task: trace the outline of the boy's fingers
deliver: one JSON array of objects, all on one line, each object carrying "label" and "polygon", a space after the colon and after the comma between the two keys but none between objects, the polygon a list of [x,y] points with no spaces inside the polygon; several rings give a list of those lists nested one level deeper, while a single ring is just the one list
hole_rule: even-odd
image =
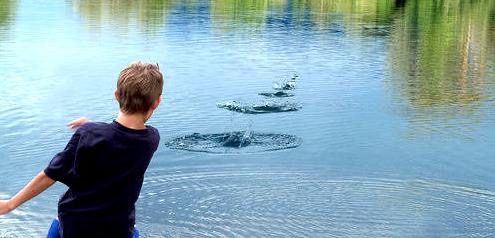
[{"label": "boy's fingers", "polygon": [[67,126],[71,128],[71,129],[77,126],[76,123],[78,122],[74,121],[72,121],[68,123]]},{"label": "boy's fingers", "polygon": [[72,129],[80,126],[85,123],[89,121],[89,119],[85,117],[82,117],[75,120],[71,121],[66,125],[68,126]]}]

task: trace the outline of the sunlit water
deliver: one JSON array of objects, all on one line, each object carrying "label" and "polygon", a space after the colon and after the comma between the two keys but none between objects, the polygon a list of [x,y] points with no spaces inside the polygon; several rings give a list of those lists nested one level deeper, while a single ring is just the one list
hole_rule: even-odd
[{"label": "sunlit water", "polygon": [[[72,132],[65,127],[66,122],[82,115],[101,121],[112,121],[118,107],[112,97],[118,72],[130,62],[140,60],[159,63],[166,77],[164,100],[149,123],[160,130],[162,142],[148,170],[137,208],[137,225],[145,237],[495,237],[495,164],[493,159],[495,132],[495,0],[463,1],[321,0],[197,1],[56,1],[0,0],[0,200],[13,196],[64,147]],[[58,184],[7,216],[0,217],[0,237],[43,237],[56,213],[56,204],[65,187]],[[271,145],[262,143],[260,151],[252,144],[224,149],[215,144],[215,153],[194,152],[166,147],[168,141],[197,133],[210,135],[248,130],[263,135],[290,135],[298,139],[298,146],[272,151],[263,151]],[[226,102],[242,102],[249,107],[266,101],[278,103],[292,102],[299,109],[286,112],[251,114],[229,111],[216,105]],[[300,75],[290,97],[265,97],[258,93],[277,93],[272,87],[295,74]]]}]

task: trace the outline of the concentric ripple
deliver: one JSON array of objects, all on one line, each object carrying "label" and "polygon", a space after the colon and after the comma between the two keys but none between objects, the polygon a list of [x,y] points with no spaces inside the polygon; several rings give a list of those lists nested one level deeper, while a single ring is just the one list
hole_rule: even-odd
[{"label": "concentric ripple", "polygon": [[302,108],[296,103],[291,102],[287,101],[283,102],[273,101],[265,101],[258,103],[249,103],[241,102],[233,100],[234,101],[228,101],[216,104],[219,108],[223,108],[228,110],[242,113],[251,114],[271,113],[284,112],[296,111]]},{"label": "concentric ripple", "polygon": [[310,171],[296,170],[288,170],[280,168],[238,168],[182,169],[175,171],[153,171],[145,182],[143,195],[140,199],[146,217],[138,223],[146,237],[411,237],[411,233],[418,237],[491,237],[495,232],[495,193],[491,191],[439,182],[419,179],[403,180],[372,178],[325,178]]},{"label": "concentric ripple", "polygon": [[194,133],[190,135],[181,136],[168,141],[165,145],[170,148],[174,149],[200,152],[217,153],[250,153],[266,151],[283,150],[297,147],[301,144],[302,140],[296,136],[284,134],[264,133],[260,133],[241,131],[234,131],[236,132],[209,134]]}]

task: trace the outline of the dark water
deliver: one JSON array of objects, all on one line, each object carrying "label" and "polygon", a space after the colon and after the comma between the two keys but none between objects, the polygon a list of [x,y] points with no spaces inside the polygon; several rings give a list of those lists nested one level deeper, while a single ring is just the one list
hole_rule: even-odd
[{"label": "dark water", "polygon": [[[82,115],[101,121],[112,121],[118,108],[112,97],[118,72],[130,62],[138,59],[159,63],[166,76],[164,103],[149,122],[161,131],[162,142],[148,171],[137,207],[137,225],[146,237],[495,237],[495,148],[495,1],[491,0],[410,0],[309,0],[115,1],[84,1],[0,0],[0,199],[13,196],[64,147],[71,134],[64,123]],[[254,148],[252,142],[240,147],[241,153],[205,153],[171,149],[164,144],[173,139],[197,133],[208,135],[248,130],[265,135],[292,135],[302,140],[297,148],[266,152],[244,153]],[[56,213],[56,201],[65,188],[57,185],[9,215],[0,217],[0,237],[42,237]],[[296,103],[301,110],[279,113],[245,114],[218,108],[216,104],[229,101],[256,103],[265,100]],[[266,98],[258,93],[276,93],[274,83],[295,74],[300,75],[288,98]]]}]

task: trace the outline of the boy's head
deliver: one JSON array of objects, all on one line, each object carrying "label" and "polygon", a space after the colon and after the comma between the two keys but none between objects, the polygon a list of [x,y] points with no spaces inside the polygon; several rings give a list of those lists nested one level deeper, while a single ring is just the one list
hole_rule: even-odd
[{"label": "boy's head", "polygon": [[117,83],[117,88],[115,94],[117,101],[119,102],[120,110],[127,114],[147,114],[156,108],[160,102],[160,97],[162,93],[163,85],[163,77],[159,69],[158,64],[148,64],[140,62],[136,62],[131,64],[121,71]]}]

